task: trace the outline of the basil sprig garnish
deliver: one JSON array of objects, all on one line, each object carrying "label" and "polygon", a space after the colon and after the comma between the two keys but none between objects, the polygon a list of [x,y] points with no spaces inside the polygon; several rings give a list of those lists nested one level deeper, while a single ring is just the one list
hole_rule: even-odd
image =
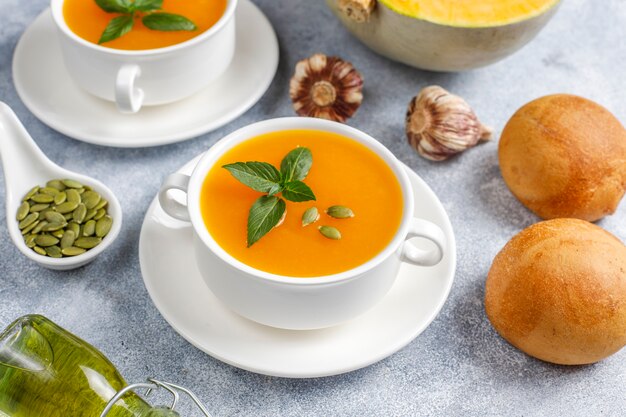
[{"label": "basil sprig garnish", "polygon": [[163,0],[95,0],[96,4],[103,10],[109,13],[121,13],[121,15],[114,18],[110,21],[101,36],[98,42],[100,44],[111,41],[120,37],[131,31],[134,25],[136,14],[141,15],[142,23],[151,30],[166,31],[192,31],[197,29],[197,26],[189,19],[181,15],[163,12],[158,12],[162,7]]},{"label": "basil sprig garnish", "polygon": [[[310,149],[303,147],[298,147],[287,154],[282,161],[280,171],[269,163],[253,161],[232,163],[223,166],[239,181],[252,189],[267,194],[258,198],[251,207],[248,218],[247,231],[247,246],[250,247],[276,226],[282,219],[286,209],[286,204],[283,199],[295,202],[300,202],[316,200],[314,193],[303,181],[310,171],[312,164],[312,155]],[[276,195],[282,193],[282,198]]]}]

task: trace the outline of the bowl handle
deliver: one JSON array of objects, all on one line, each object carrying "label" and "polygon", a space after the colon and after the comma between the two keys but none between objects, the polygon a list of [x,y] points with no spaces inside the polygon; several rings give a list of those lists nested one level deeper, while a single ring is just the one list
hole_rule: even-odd
[{"label": "bowl handle", "polygon": [[[444,255],[444,249],[446,245],[446,238],[440,227],[428,221],[422,219],[412,218],[408,234],[402,248],[401,259],[406,262],[420,266],[433,266],[439,263],[442,259]],[[435,248],[429,250],[425,250],[418,248],[408,240],[415,237],[425,238],[435,244]]]},{"label": "bowl handle", "polygon": [[118,110],[123,113],[137,113],[140,109],[142,107],[145,95],[142,89],[135,87],[136,80],[141,74],[141,68],[135,64],[127,64],[120,67],[117,75],[115,87],[115,99]]},{"label": "bowl handle", "polygon": [[180,190],[187,194],[188,184],[191,176],[179,173],[173,173],[167,177],[161,186],[158,197],[159,198],[159,202],[163,210],[170,216],[181,221],[190,222],[190,218],[187,205],[179,202],[172,197],[168,192],[169,190],[174,189]]}]

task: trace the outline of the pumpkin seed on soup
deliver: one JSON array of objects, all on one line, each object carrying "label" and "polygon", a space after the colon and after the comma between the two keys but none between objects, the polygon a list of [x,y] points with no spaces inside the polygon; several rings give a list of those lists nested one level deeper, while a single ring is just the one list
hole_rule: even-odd
[{"label": "pumpkin seed on soup", "polygon": [[329,226],[321,226],[318,228],[321,234],[325,237],[332,240],[340,240],[341,238],[341,234],[339,230],[337,228]]}]

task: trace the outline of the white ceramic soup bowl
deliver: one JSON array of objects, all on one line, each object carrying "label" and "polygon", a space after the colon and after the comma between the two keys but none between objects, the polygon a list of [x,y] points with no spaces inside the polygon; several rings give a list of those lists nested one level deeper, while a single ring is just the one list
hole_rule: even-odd
[{"label": "white ceramic soup bowl", "polygon": [[[175,173],[166,178],[160,190],[159,199],[162,208],[170,215],[180,220],[191,222],[194,233],[194,248],[198,267],[208,287],[223,303],[238,314],[256,322],[275,327],[289,329],[314,329],[332,326],[349,320],[365,312],[382,299],[394,283],[401,263],[405,262],[425,266],[435,265],[442,259],[446,242],[443,231],[433,223],[413,217],[414,209],[414,199],[408,176],[403,166],[390,151],[369,135],[346,125],[314,118],[280,118],[260,122],[244,127],[223,138],[205,153],[198,163],[191,176]],[[221,156],[236,145],[262,134],[290,129],[307,129],[325,131],[340,134],[366,146],[382,158],[394,173],[401,187],[403,198],[403,214],[401,223],[392,241],[383,251],[367,262],[353,269],[333,275],[305,278],[281,276],[256,269],[241,262],[230,255],[216,242],[206,228],[201,214],[200,197],[202,185],[207,174]],[[432,249],[427,251],[419,249],[407,240],[413,237],[422,237],[433,242]],[[187,205],[180,204],[168,191],[174,189],[186,192]]]},{"label": "white ceramic soup bowl", "polygon": [[68,26],[63,17],[63,8],[64,0],[51,0],[52,15],[58,30],[60,44],[66,68],[72,79],[86,91],[105,100],[114,101],[121,112],[128,113],[135,113],[144,105],[157,105],[171,103],[187,97],[201,90],[225,71],[231,63],[235,50],[235,22],[234,13],[238,0],[228,0],[224,14],[211,28],[191,39],[176,45],[161,48],[133,51],[115,49],[89,42],[75,34]]}]

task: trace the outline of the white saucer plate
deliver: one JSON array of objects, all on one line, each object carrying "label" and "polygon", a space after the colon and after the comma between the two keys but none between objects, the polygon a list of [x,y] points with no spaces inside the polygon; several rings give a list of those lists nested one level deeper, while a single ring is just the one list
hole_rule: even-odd
[{"label": "white saucer plate", "polygon": [[[446,256],[438,266],[426,268],[404,264],[393,287],[380,303],[366,313],[345,324],[321,330],[297,331],[276,329],[252,322],[232,312],[215,297],[205,284],[196,266],[192,246],[193,232],[189,224],[171,218],[161,208],[156,198],[152,203],[145,217],[140,236],[139,255],[144,283],[154,303],[163,316],[178,333],[202,351],[224,362],[239,368],[266,375],[295,378],[306,378],[328,376],[352,371],[372,364],[394,353],[415,339],[435,318],[444,304],[452,285],[456,266],[456,244],[451,224],[442,205],[432,190],[410,168],[406,167],[416,196],[415,215],[438,224],[447,236]],[[178,171],[190,175],[200,156],[185,165]]]},{"label": "white saucer plate", "polygon": [[119,112],[114,104],[92,96],[78,87],[66,72],[57,39],[56,29],[49,9],[45,11],[27,28],[16,47],[13,62],[13,78],[18,95],[33,114],[50,127],[72,138],[99,145],[121,147],[142,147],[162,145],[193,138],[223,126],[241,115],[256,103],[269,87],[277,69],[279,57],[279,48],[275,32],[264,14],[249,0],[241,0],[236,11],[236,52],[232,63],[225,74],[198,93],[184,100],[168,105],[145,107],[138,114],[127,115]]}]

